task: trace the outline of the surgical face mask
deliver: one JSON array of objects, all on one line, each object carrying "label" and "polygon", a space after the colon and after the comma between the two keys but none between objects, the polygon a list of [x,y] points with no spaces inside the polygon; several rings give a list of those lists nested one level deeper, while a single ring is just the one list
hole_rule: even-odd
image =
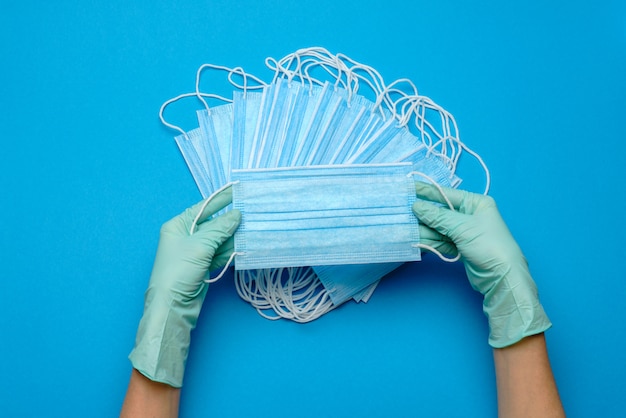
[{"label": "surgical face mask", "polygon": [[323,164],[322,154],[327,153],[328,148],[334,149],[337,133],[345,130],[342,124],[346,125],[353,122],[343,117],[348,109],[345,97],[347,93],[328,84],[321,86],[308,86],[279,79],[264,88],[257,110],[257,122],[252,136],[245,136],[245,149],[250,148],[249,157],[245,155],[243,168],[264,168],[318,165]]},{"label": "surgical face mask", "polygon": [[320,131],[319,125],[324,118],[329,118],[328,106],[333,98],[332,88],[327,85],[322,88],[317,87],[311,88],[294,83],[290,84],[280,79],[265,87],[257,97],[235,96],[235,109],[245,109],[246,120],[245,133],[238,138],[238,148],[240,163],[239,168],[268,168],[287,166],[304,165],[311,154],[311,149],[315,147],[316,133]]},{"label": "surgical face mask", "polygon": [[230,143],[232,139],[232,103],[214,107],[209,110],[198,111],[197,114],[200,127],[175,137],[176,142],[203,197],[207,197],[225,184],[229,179],[229,165]]},{"label": "surgical face mask", "polygon": [[[312,109],[317,109],[318,121],[324,125],[317,137],[309,137],[310,146],[308,150],[311,164],[323,164],[332,151],[331,161],[335,163],[342,162],[349,156],[362,158],[366,161],[383,162],[395,159],[415,162],[414,170],[426,173],[441,184],[446,185],[450,173],[436,158],[428,158],[426,148],[404,129],[397,128],[389,116],[386,122],[376,113],[372,112],[372,103],[356,95],[350,107],[346,105],[344,92],[323,87],[315,87],[313,91],[296,83],[290,86],[280,81],[265,88],[263,93],[235,94],[234,109],[245,110],[247,123],[234,126],[241,134],[246,132],[248,164],[272,167],[278,163],[290,162],[290,154],[282,152],[284,148],[294,150],[297,146],[285,143],[287,132],[299,132],[301,142],[307,137],[302,132],[315,115]],[[367,299],[378,280],[398,267],[401,263],[362,264],[318,266],[313,268],[336,306],[353,296],[356,300]],[[216,155],[221,155],[222,167],[228,158],[228,146],[218,140],[230,136],[230,104],[211,108],[211,113],[199,110],[198,117],[203,137],[196,141],[203,151],[204,173],[209,172],[210,185],[203,187],[201,174],[197,175],[199,187],[204,190],[203,195],[222,185],[228,175],[228,171],[220,169],[219,161],[215,161]],[[323,100],[333,105],[322,112]],[[220,137],[216,132],[227,132]]]},{"label": "surgical face mask", "polygon": [[233,105],[234,121],[238,122],[233,124],[233,132],[230,157],[231,160],[230,165],[231,171],[236,169],[247,168],[250,160],[252,145],[263,96],[262,92],[249,92],[235,91],[233,94]]},{"label": "surgical face mask", "polygon": [[186,133],[176,136],[175,140],[200,192],[205,199],[216,190],[216,186],[212,181],[211,175],[209,173],[209,165],[206,159],[207,151],[205,151],[206,144],[203,137],[202,133],[198,127]]},{"label": "surgical face mask", "polygon": [[[459,157],[464,150],[476,157],[488,173],[480,158],[459,141],[455,121],[446,111],[426,97],[418,95],[416,87],[409,80],[399,80],[387,85],[374,69],[339,55],[326,57],[327,50],[300,50],[280,61],[274,60],[276,73],[271,83],[267,84],[255,78],[263,93],[254,93],[247,88],[247,75],[240,69],[232,71],[243,76],[243,84],[232,83],[239,91],[234,92],[232,137],[229,164],[224,164],[224,150],[219,146],[222,165],[226,179],[229,169],[281,167],[300,165],[409,162],[413,165],[412,170],[426,175],[438,184],[456,186],[460,180],[453,174]],[[242,277],[241,283],[260,282],[261,293],[250,292],[250,301],[257,308],[279,302],[280,307],[272,306],[279,315],[303,322],[313,319],[331,308],[326,298],[332,299],[334,307],[353,293],[354,300],[368,300],[379,278],[401,264],[393,262],[367,264],[325,265],[310,267],[270,268],[258,270],[236,270],[235,278]],[[190,132],[178,146],[188,148],[185,157],[199,185],[206,190],[213,190],[217,186],[205,145],[199,142],[199,148],[194,148],[194,133]],[[310,69],[320,64],[331,77],[312,78]],[[286,294],[296,288],[306,290],[304,299]],[[359,86],[371,89],[370,100],[364,97]],[[290,278],[281,284],[279,271],[284,273]],[[406,135],[410,126],[416,136]],[[201,131],[204,125],[199,116]],[[196,95],[200,95],[196,82]],[[311,295],[323,298],[314,300]],[[309,287],[317,289],[311,293]]]},{"label": "surgical face mask", "polygon": [[201,133],[206,146],[207,153],[205,158],[208,164],[209,174],[214,183],[220,187],[230,180],[230,155],[233,132],[233,105],[229,103],[196,112]]},{"label": "surgical face mask", "polygon": [[[380,264],[333,266],[314,266],[313,269],[326,289],[335,304],[339,304],[352,297],[358,301],[360,292],[376,284],[380,279],[402,265],[397,263]],[[410,137],[404,139],[404,146],[400,144],[393,147],[388,144],[388,148],[393,148],[395,154],[387,153],[383,158],[395,158],[413,163],[413,170],[426,175],[428,179],[446,187],[452,186],[451,181],[454,177],[448,168],[437,159],[429,156],[425,147],[418,147]],[[417,148],[412,152],[405,152],[412,146]],[[376,155],[375,161],[380,156]]]},{"label": "surgical face mask", "polygon": [[175,136],[175,140],[203,197],[208,197],[228,181],[230,144],[232,140],[233,112],[233,107],[231,103],[210,108],[205,104],[207,110],[197,111],[199,127],[188,132],[177,126],[166,121],[164,117],[164,111],[167,106],[181,99],[192,97],[209,97],[218,98],[225,102],[230,100],[220,96],[198,92],[182,94],[167,101],[160,107],[159,116],[163,124],[181,133],[180,135]]},{"label": "surgical face mask", "polygon": [[[348,162],[348,157],[354,153],[360,143],[364,142],[370,131],[383,124],[382,120],[378,115],[373,113],[373,106],[371,102],[365,100],[360,96],[353,97],[351,103],[346,100],[347,92],[338,88],[333,94],[341,100],[337,109],[327,121],[323,137],[319,139],[316,145],[314,154],[310,156],[309,163],[313,165],[336,164],[344,164]],[[386,163],[393,162],[389,159]]]},{"label": "surgical face mask", "polygon": [[322,88],[311,115],[306,119],[307,123],[302,126],[301,139],[298,147],[296,151],[295,160],[293,165],[300,166],[307,166],[315,164],[315,162],[322,153],[323,148],[333,142],[333,134],[339,126],[347,109],[345,98],[346,93],[333,87],[326,82]]},{"label": "surgical face mask", "polygon": [[259,112],[251,147],[251,157],[246,168],[266,168],[289,165],[291,157],[291,152],[294,148],[292,141],[297,141],[297,136],[309,102],[308,90],[298,83],[290,83],[280,79],[265,88],[261,100]]},{"label": "surgical face mask", "polygon": [[415,261],[420,259],[418,222],[411,209],[415,196],[410,164],[382,164],[378,165],[356,165],[320,166],[233,171],[233,207],[242,212],[242,222],[235,236],[235,266],[237,270],[301,266],[314,266],[340,264],[362,264]]},{"label": "surgical face mask", "polygon": [[[315,87],[313,91],[318,92],[314,107],[315,111],[311,117],[307,118],[301,129],[305,133],[299,136],[299,142],[295,152],[296,158],[292,161],[292,165],[300,166],[332,164],[364,163],[369,161],[350,161],[350,157],[362,147],[366,146],[370,136],[384,125],[384,120],[378,115],[374,113],[372,104],[358,97],[349,104],[346,99],[347,91],[329,86],[327,82],[323,87]],[[389,163],[394,161],[383,161]]]},{"label": "surgical face mask", "polygon": [[379,282],[380,281],[377,281],[373,283],[373,284],[358,292],[352,296],[352,300],[353,300],[358,303],[361,302],[367,303],[375,290]]},{"label": "surgical face mask", "polygon": [[[338,265],[313,267],[313,269],[329,295],[334,305],[338,306],[351,298],[358,299],[367,299],[368,290],[371,295],[370,287],[377,282],[383,277],[402,265],[404,263],[376,263],[374,264]],[[361,298],[357,296],[362,293]]]},{"label": "surgical face mask", "polygon": [[[265,88],[255,108],[257,116],[254,133],[246,137],[250,151],[247,167],[271,167],[295,164],[297,160],[294,156],[301,155],[304,148],[308,156],[307,165],[344,163],[350,157],[361,157],[363,161],[386,162],[404,159],[411,161],[426,157],[427,150],[422,143],[405,129],[398,128],[391,114],[383,112],[385,119],[375,112],[373,104],[361,96],[354,96],[348,106],[345,90],[331,88],[328,84],[311,88],[295,83],[290,84],[280,79]],[[337,268],[326,266],[322,271],[318,265],[314,269],[327,288],[332,290],[330,294],[334,301],[357,294],[397,267],[397,265],[380,265],[379,268],[365,268],[359,265]],[[445,172],[440,172],[433,157],[418,168],[440,182],[446,182]],[[235,109],[244,104],[241,96],[235,98]],[[246,104],[246,110],[251,112],[251,107]]]}]

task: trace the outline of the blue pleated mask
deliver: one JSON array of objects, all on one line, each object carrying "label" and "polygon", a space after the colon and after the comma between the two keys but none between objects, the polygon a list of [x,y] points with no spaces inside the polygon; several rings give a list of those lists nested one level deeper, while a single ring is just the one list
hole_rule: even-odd
[{"label": "blue pleated mask", "polygon": [[173,98],[165,102],[161,107],[159,115],[163,124],[181,133],[175,136],[175,140],[203,197],[207,197],[228,182],[230,145],[232,140],[233,120],[233,105],[230,103],[209,108],[204,100],[206,110],[197,111],[199,127],[186,132],[181,128],[166,121],[164,117],[164,111],[167,106],[181,99],[192,97],[216,97],[224,101],[230,101],[228,99],[210,94],[198,93],[186,93]]},{"label": "blue pleated mask", "polygon": [[203,141],[203,136],[199,127],[186,133],[175,136],[176,143],[202,196],[206,198],[212,194],[216,189],[216,185],[212,183],[211,177],[209,173],[209,165],[206,159],[207,152],[204,148],[208,145]]},{"label": "blue pleated mask", "polygon": [[233,133],[230,158],[231,160],[230,165],[231,171],[236,169],[249,168],[252,146],[263,97],[263,92],[235,91],[233,94],[233,106],[234,120],[238,122],[233,124]]},{"label": "blue pleated mask", "polygon": [[314,166],[271,169],[233,170],[233,207],[242,212],[242,222],[235,235],[235,267],[239,270],[284,267],[405,262],[420,260],[418,223],[410,208],[415,200],[414,183],[410,173],[412,165],[398,164]]},{"label": "blue pleated mask", "polygon": [[[410,171],[443,186],[456,186],[460,180],[454,174],[462,150],[477,158],[487,173],[487,191],[489,184],[488,171],[482,159],[459,141],[456,125],[451,115],[430,99],[420,95],[411,80],[399,80],[387,85],[375,69],[318,48],[297,51],[281,60],[268,60],[268,66],[276,71],[272,82],[267,84],[241,70],[209,65],[204,66],[230,71],[228,79],[235,88],[230,120],[215,108],[198,113],[199,128],[188,132],[162,121],[182,134],[175,139],[204,197],[225,183],[232,184],[235,203],[243,213],[243,222],[236,235],[236,280],[245,288],[246,280],[259,281],[259,293],[239,293],[259,310],[272,307],[278,315],[306,323],[350,298],[367,301],[379,279],[405,262],[419,259],[417,221],[407,205],[407,218],[399,219],[394,202],[403,198],[414,199],[413,178],[406,175]],[[287,295],[296,286],[306,297],[283,299],[265,295],[264,285],[270,290],[279,285]],[[200,70],[197,74],[195,95],[208,107],[204,97],[227,99],[198,91]],[[401,162],[407,165],[396,172],[381,167]],[[402,175],[406,176],[406,197],[395,184],[401,184]],[[370,90],[371,101],[361,94],[360,86]],[[345,222],[356,219],[362,223],[352,224]],[[342,166],[355,165],[351,172]],[[241,76],[241,82],[235,80],[232,76]],[[309,285],[322,291],[310,291]],[[171,99],[166,104],[190,94]],[[408,230],[416,236],[405,236]]]},{"label": "blue pleated mask", "polygon": [[308,89],[297,83],[290,83],[279,79],[264,89],[261,99],[258,118],[252,140],[251,153],[252,157],[246,166],[248,168],[269,168],[289,165],[293,148],[291,141],[297,141],[298,132],[306,111],[309,100]]},{"label": "blue pleated mask", "polygon": [[337,306],[352,298],[357,299],[356,296],[367,289],[383,277],[403,264],[396,261],[396,263],[357,264],[341,265],[317,266],[312,268],[328,293],[334,305]]},{"label": "blue pleated mask", "polygon": [[200,131],[202,134],[203,140],[206,144],[207,155],[205,157],[208,164],[209,173],[214,183],[220,187],[230,180],[230,155],[233,132],[233,105],[229,103],[224,105],[216,106],[209,109],[198,111],[197,115]]}]

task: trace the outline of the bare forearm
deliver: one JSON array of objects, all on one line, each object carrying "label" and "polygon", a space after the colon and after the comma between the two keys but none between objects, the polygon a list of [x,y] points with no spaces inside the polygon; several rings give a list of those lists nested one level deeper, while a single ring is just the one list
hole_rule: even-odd
[{"label": "bare forearm", "polygon": [[499,418],[534,417],[565,417],[549,361],[544,334],[541,334],[528,337],[513,345],[505,348],[494,349],[494,358],[497,382]]},{"label": "bare forearm", "polygon": [[120,416],[120,418],[173,418],[178,417],[178,413],[180,396],[180,389],[165,384],[152,381],[144,376],[135,369],[133,369],[131,376],[129,385]]}]

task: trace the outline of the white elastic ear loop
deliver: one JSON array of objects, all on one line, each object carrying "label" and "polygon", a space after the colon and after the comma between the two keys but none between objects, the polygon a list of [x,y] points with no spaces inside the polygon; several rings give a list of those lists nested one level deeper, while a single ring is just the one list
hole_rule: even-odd
[{"label": "white elastic ear loop", "polygon": [[[329,74],[330,78],[335,80],[334,85],[335,89],[340,86],[347,90],[348,87],[346,83],[343,79],[343,75],[347,69],[341,60],[327,51],[323,49],[322,53],[315,51],[309,51],[313,58],[308,60],[304,73],[309,74],[309,68],[320,67]],[[336,73],[332,71],[336,69]]]},{"label": "white elastic ear loop", "polygon": [[[202,214],[208,205],[215,197],[217,195],[229,187],[239,182],[230,182],[220,188],[212,194],[204,201],[199,210],[196,216],[193,221],[189,231],[190,235],[193,235],[197,226],[199,220]],[[229,258],[226,264],[222,270],[215,278],[211,279],[205,279],[204,282],[209,283],[213,283],[221,279],[231,265],[236,255],[240,255],[239,253],[233,252]]]},{"label": "white elastic ear loop", "polygon": [[[161,105],[159,112],[159,117],[162,123],[166,126],[179,132],[184,136],[187,137],[187,133],[180,127],[176,125],[170,123],[165,120],[164,115],[164,111],[166,107],[175,102],[184,98],[191,97],[198,97],[198,93],[184,93],[168,100]],[[224,98],[221,96],[213,94],[201,93],[200,92],[200,96],[209,98],[213,98],[220,99],[225,101],[229,101],[229,99]]]},{"label": "white elastic ear loop", "polygon": [[[407,126],[411,117],[415,115],[415,125],[422,137],[422,141],[429,149],[433,153],[439,157],[449,161],[452,173],[455,173],[459,159],[461,155],[461,150],[465,150],[477,160],[485,172],[486,182],[483,194],[487,195],[489,191],[491,181],[490,172],[486,164],[479,154],[468,147],[458,136],[458,128],[455,119],[451,114],[428,98],[424,96],[415,95],[417,96],[409,96],[399,99],[404,101],[401,110],[401,116],[398,123],[402,126]],[[425,113],[427,108],[439,113],[442,119],[442,134],[439,133],[430,122],[426,120]],[[426,127],[437,136],[438,140],[434,143],[425,129]],[[450,144],[450,155],[448,156],[446,143]],[[457,144],[459,148],[458,152],[452,144]],[[451,123],[454,132],[450,131],[449,123]],[[441,146],[441,151],[434,151],[439,146]]]},{"label": "white elastic ear loop", "polygon": [[[245,72],[242,67],[237,67],[233,68],[211,64],[203,64],[198,69],[196,73],[196,81],[195,85],[196,89],[196,95],[200,101],[204,104],[205,108],[209,111],[209,107],[203,97],[211,97],[218,98],[226,102],[232,102],[232,100],[219,95],[205,96],[200,90],[201,73],[206,69],[211,69],[220,71],[224,71],[228,73],[227,79],[230,84],[246,93],[248,89],[256,89],[263,88],[265,84],[258,78]],[[233,78],[233,75],[240,75],[243,80],[243,85],[239,85]],[[256,86],[248,86],[248,78],[260,84]]]},{"label": "white elastic ear loop", "polygon": [[343,79],[345,74],[347,80],[347,72],[348,68],[338,56],[334,55],[324,48],[320,47],[313,47],[300,50],[296,53],[303,57],[308,57],[301,62],[300,73],[310,82],[316,81],[316,84],[322,85],[320,81],[316,80],[309,75],[310,70],[316,67],[320,67],[329,74],[330,78],[334,80],[335,89],[340,86],[348,91],[348,83]]},{"label": "white elastic ear loop", "polygon": [[471,156],[475,158],[481,166],[485,174],[485,188],[482,195],[487,195],[489,191],[491,182],[491,177],[490,172],[486,164],[480,155],[469,147],[457,137],[449,137],[448,139],[458,145],[460,149],[458,154],[454,155],[449,158],[452,163],[452,167],[451,167],[453,174],[456,170],[457,165],[461,154],[461,150],[468,152]]},{"label": "white elastic ear loop", "polygon": [[[421,172],[414,171],[406,175],[409,177],[413,175],[418,175],[425,178],[435,186],[441,194],[449,208],[454,211],[456,210],[440,185],[436,182],[429,176]],[[422,248],[434,253],[443,261],[452,263],[458,261],[462,256],[458,252],[456,257],[452,258],[447,257],[439,251],[433,247],[422,243],[419,243],[414,245],[417,247]]]},{"label": "white elastic ear loop", "polygon": [[235,257],[236,256],[241,254],[233,251],[226,264],[223,268],[221,272],[215,277],[211,279],[205,279],[204,282],[209,284],[214,283],[221,279],[231,265]]},{"label": "white elastic ear loop", "polygon": [[[459,142],[455,135],[459,132],[455,121],[451,114],[428,98],[424,96],[410,96],[402,99],[404,102],[401,107],[401,116],[398,123],[402,126],[408,126],[411,118],[414,118],[414,123],[415,127],[418,131],[422,141],[429,149],[431,153],[449,162],[453,169],[456,167],[456,160],[458,160],[457,150],[451,145]],[[436,129],[432,122],[426,118],[426,110],[431,110],[435,112],[439,115],[441,124],[441,129]],[[449,125],[451,121],[454,128],[454,135],[452,134]],[[434,143],[431,135],[435,136],[437,140]],[[450,152],[448,152],[447,143],[450,143]]]},{"label": "white elastic ear loop", "polygon": [[275,83],[278,77],[282,74],[287,77],[289,81],[295,76],[295,72],[290,69],[295,58],[296,58],[294,54],[290,54],[278,60],[272,57],[267,57],[265,60],[265,64],[267,68],[274,72],[274,74],[271,84]]},{"label": "white elastic ear loop", "polygon": [[476,158],[484,170],[485,171],[486,181],[485,189],[483,195],[487,195],[489,191],[491,181],[490,172],[486,164],[480,156],[479,154],[469,148],[469,147],[459,140],[458,139],[458,144],[466,151],[475,158]]},{"label": "white elastic ear loop", "polygon": [[[342,61],[325,49],[320,47],[314,47],[301,49],[284,57],[278,61],[272,58],[266,60],[266,65],[275,72],[273,83],[281,74],[291,82],[294,77],[298,77],[304,85],[308,84],[311,91],[314,85],[323,85],[324,81],[313,78],[309,73],[309,69],[319,66],[328,73],[335,81],[335,88],[340,84],[347,88],[347,84],[343,81],[342,76],[345,72],[346,68]],[[337,74],[330,70],[331,68],[337,70]]]},{"label": "white elastic ear loop", "polygon": [[[349,70],[354,77],[366,83],[371,90],[377,97],[385,88],[385,83],[381,74],[371,66],[365,65],[358,62],[342,54],[341,58],[354,65]],[[366,77],[360,72],[367,73]]]},{"label": "white elastic ear loop", "polygon": [[[244,93],[244,98],[248,90],[256,90],[261,89],[267,86],[267,84],[257,77],[251,74],[245,72],[242,67],[235,67],[228,75],[228,80],[230,84],[234,87],[243,91]],[[243,81],[243,84],[239,84],[235,81],[234,76],[236,75],[240,75]],[[248,82],[249,79],[255,82],[257,85],[250,85]]]},{"label": "white elastic ear loop", "polygon": [[[398,113],[396,104],[399,100],[403,100],[410,95],[395,86],[404,83],[412,88],[414,96],[417,96],[418,92],[417,88],[411,80],[406,78],[402,78],[394,81],[388,85],[383,87],[382,91],[379,93],[374,106],[380,106],[384,103],[388,110],[392,113],[392,117],[398,119],[399,122],[403,116]],[[392,95],[397,94],[401,96],[398,100],[394,100]]]},{"label": "white elastic ear loop", "polygon": [[[238,294],[245,301],[251,304],[262,317],[272,320],[283,318],[289,319],[300,323],[310,322],[328,312],[335,307],[330,299],[328,293],[310,267],[247,270],[236,272],[235,277],[235,283]],[[268,315],[265,311],[271,309],[277,316]]]},{"label": "white elastic ear loop", "polygon": [[[295,77],[298,77],[304,86],[305,84],[305,78],[302,71],[302,67],[303,63],[302,58],[302,53],[307,49],[302,49],[287,55],[279,60],[271,59],[266,59],[266,66],[275,72],[272,82],[273,84],[280,75],[286,76],[289,82]],[[310,87],[312,89],[312,84],[309,79]]]},{"label": "white elastic ear loop", "polygon": [[302,75],[309,83],[311,91],[315,85],[324,86],[325,82],[321,80],[315,78],[309,74],[309,69],[318,65],[319,65],[319,62],[313,59],[309,58],[310,59],[303,60],[302,63],[303,67],[302,68]]},{"label": "white elastic ear loop", "polygon": [[[200,85],[201,75],[203,70],[209,68],[209,69],[222,70],[229,72],[233,70],[227,67],[210,64],[202,64],[198,69],[196,73],[195,90],[196,97],[201,101],[206,109],[210,115],[210,110],[207,103],[202,96],[199,85]],[[225,101],[229,101],[228,99],[224,99]]]},{"label": "white elastic ear loop", "polygon": [[194,219],[191,226],[189,232],[191,236],[194,233],[198,222],[202,214],[208,205],[215,197],[215,196],[233,185],[238,183],[238,181],[230,182],[221,187],[212,194],[207,198],[206,198],[201,207],[198,213]]}]

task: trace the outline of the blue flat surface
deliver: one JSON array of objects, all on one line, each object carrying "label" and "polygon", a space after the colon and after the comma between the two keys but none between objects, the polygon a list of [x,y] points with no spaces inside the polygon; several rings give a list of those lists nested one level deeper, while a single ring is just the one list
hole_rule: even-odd
[{"label": "blue flat surface", "polygon": [[[263,75],[265,56],[281,57],[299,48],[319,45],[375,67],[388,81],[407,76],[425,93],[456,116],[462,139],[483,156],[493,175],[492,194],[529,261],[545,307],[555,326],[546,334],[554,370],[568,417],[622,416],[626,406],[623,394],[626,297],[623,203],[626,142],[626,5],[621,1],[498,2],[410,1],[203,1],[2,2],[0,11],[0,189],[2,193],[0,224],[0,414],[9,417],[109,417],[118,415],[131,369],[127,357],[132,347],[161,224],[201,198],[172,138],[175,133],[159,124],[158,107],[170,97],[193,89],[195,70],[204,62],[240,67]],[[266,321],[236,295],[231,275],[212,286],[194,334],[181,405],[181,416],[259,417],[406,417],[410,416],[481,417],[496,415],[494,372],[480,296],[469,287],[461,264],[449,265],[427,256],[424,261],[404,266],[383,281],[368,304],[349,303],[308,325]],[[460,169],[467,189],[480,190],[484,182],[479,168],[468,158]],[[187,129],[193,128],[194,103],[177,106],[170,116]]]}]

